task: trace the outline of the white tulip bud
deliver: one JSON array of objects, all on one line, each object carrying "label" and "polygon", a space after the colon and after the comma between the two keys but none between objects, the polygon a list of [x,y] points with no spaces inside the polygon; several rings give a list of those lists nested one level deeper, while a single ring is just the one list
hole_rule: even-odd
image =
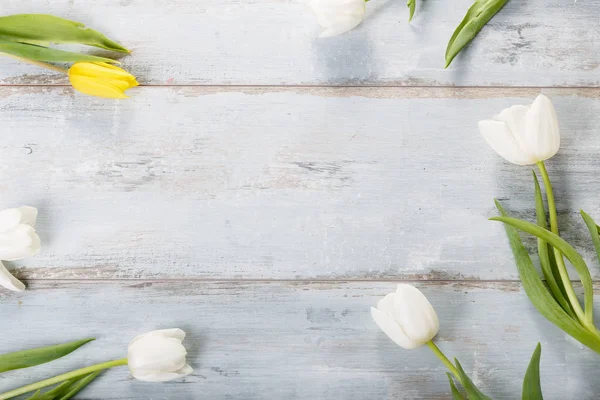
[{"label": "white tulip bud", "polygon": [[[29,257],[35,254],[40,250],[41,244],[40,239],[34,228],[37,216],[37,209],[32,207],[22,206],[23,207],[7,209],[0,211],[0,260],[11,261],[18,260]],[[3,264],[0,261],[0,285],[10,290],[17,291],[21,291],[26,288],[20,281],[13,277]]]},{"label": "white tulip bud", "polygon": [[531,106],[517,105],[504,110],[490,120],[479,121],[479,128],[484,138],[495,151],[509,162],[520,165],[529,165],[549,159],[556,154],[560,146],[560,134],[558,121],[554,107],[549,99],[543,95],[539,95]]},{"label": "white tulip bud", "polygon": [[130,344],[128,350],[128,364],[131,373],[137,380],[151,382],[160,382],[169,381],[181,378],[192,373],[193,369],[187,364],[186,359],[187,352],[182,342],[185,337],[185,332],[180,329],[167,329],[153,331],[136,337]]},{"label": "white tulip bud", "polygon": [[414,286],[406,284],[399,284],[395,293],[389,294],[379,301],[376,308],[371,307],[371,314],[374,320],[381,329],[397,344],[406,349],[413,349],[421,346],[433,339],[439,330],[439,321],[436,312],[425,296]]},{"label": "white tulip bud", "polygon": [[354,28],[360,24],[364,18],[365,14],[365,0],[312,0],[308,5],[316,15],[319,25],[323,27],[325,31],[321,33],[320,37],[326,37],[335,36],[346,32]]}]

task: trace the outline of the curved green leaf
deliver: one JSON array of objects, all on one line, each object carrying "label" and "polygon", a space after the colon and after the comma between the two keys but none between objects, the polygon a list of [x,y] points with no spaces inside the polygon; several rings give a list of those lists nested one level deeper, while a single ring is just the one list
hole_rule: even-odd
[{"label": "curved green leaf", "polygon": [[68,393],[57,399],[58,400],[67,400],[72,398],[82,390],[98,376],[102,371],[97,371],[85,376],[77,382],[73,384]]},{"label": "curved green leaf", "polygon": [[65,356],[94,339],[84,339],[63,344],[9,353],[0,355],[0,373],[12,370],[31,367],[37,365],[49,362]]},{"label": "curved green leaf", "polygon": [[99,375],[101,371],[98,371],[93,373],[73,378],[65,381],[54,387],[54,388],[43,393],[39,390],[25,400],[67,400],[73,397],[84,388]]},{"label": "curved green leaf", "polygon": [[459,361],[455,357],[454,361],[456,366],[459,373],[461,382],[467,394],[469,400],[493,400],[484,394],[475,386],[471,380],[464,371]]},{"label": "curved green leaf", "polygon": [[558,250],[569,260],[578,273],[584,288],[584,293],[585,313],[590,323],[593,321],[593,289],[591,276],[588,268],[584,260],[574,248],[568,243],[557,235],[549,231],[538,226],[525,221],[514,218],[504,217],[494,217],[489,219],[503,222],[523,231],[533,235],[545,241]]},{"label": "curved green leaf", "polygon": [[117,43],[109,39],[99,32],[85,27],[82,23],[68,20],[51,15],[43,14],[19,14],[15,15],[0,17],[0,36],[19,42],[38,44],[43,43],[77,43],[115,51],[129,53],[129,50]]},{"label": "curved green leaf", "polygon": [[541,344],[538,343],[533,354],[525,375],[523,384],[522,395],[522,400],[543,400],[540,379],[540,372],[539,368],[541,353]]},{"label": "curved green leaf", "polygon": [[[538,253],[543,274],[553,296],[558,302],[563,309],[573,317],[575,316],[567,299],[564,293],[564,288],[561,289],[562,281],[555,265],[555,260],[550,258],[551,252],[547,243],[538,237]],[[542,229],[547,229],[547,225],[546,212],[544,204],[538,179],[534,171],[533,172],[535,191],[535,199],[537,223]]]},{"label": "curved green leaf", "polygon": [[407,6],[409,9],[410,14],[409,15],[409,22],[411,22],[415,13],[416,5],[416,0],[407,0]]},{"label": "curved green leaf", "polygon": [[497,12],[499,12],[509,0],[476,0],[474,4],[470,7],[465,16],[454,32],[448,44],[445,55],[446,63],[446,68],[450,65],[452,61],[458,54],[477,34]]},{"label": "curved green leaf", "polygon": [[0,53],[4,53],[23,58],[40,61],[51,62],[94,62],[117,63],[117,61],[107,58],[88,55],[65,51],[31,44],[12,42],[0,42]]},{"label": "curved green leaf", "polygon": [[448,377],[451,389],[453,400],[466,400],[458,390],[455,385],[454,381],[450,373],[446,373],[447,377]]},{"label": "curved green leaf", "polygon": [[598,227],[593,219],[586,213],[582,210],[579,210],[589,231],[599,260],[600,260],[600,238],[599,234]]},{"label": "curved green leaf", "polygon": [[[505,224],[505,228],[516,263],[519,274],[525,291],[532,303],[543,316],[562,330],[580,342],[596,352],[600,354],[600,337],[585,329],[580,323],[569,316],[560,306],[552,296],[535,269],[530,257],[520,238],[517,230],[509,224]],[[502,216],[506,216],[506,213],[498,201],[495,201],[498,210]]]}]

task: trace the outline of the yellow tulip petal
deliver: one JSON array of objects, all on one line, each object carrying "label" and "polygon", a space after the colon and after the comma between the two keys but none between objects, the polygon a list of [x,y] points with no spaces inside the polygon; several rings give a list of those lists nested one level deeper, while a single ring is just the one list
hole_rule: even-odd
[{"label": "yellow tulip petal", "polygon": [[73,87],[77,90],[85,94],[100,97],[107,98],[122,99],[127,98],[123,90],[111,83],[105,81],[90,77],[78,75],[70,75],[69,78]]},{"label": "yellow tulip petal", "polygon": [[123,92],[128,89],[139,85],[135,77],[126,71],[118,67],[104,63],[89,63],[84,62],[74,64],[69,70],[69,78],[74,88],[86,94],[100,97],[111,98],[128,98]]},{"label": "yellow tulip petal", "polygon": [[93,63],[81,62],[75,64],[70,68],[69,72],[79,75],[84,75],[94,77],[110,77],[132,79],[130,78],[136,79],[126,71],[118,67],[105,63]]}]

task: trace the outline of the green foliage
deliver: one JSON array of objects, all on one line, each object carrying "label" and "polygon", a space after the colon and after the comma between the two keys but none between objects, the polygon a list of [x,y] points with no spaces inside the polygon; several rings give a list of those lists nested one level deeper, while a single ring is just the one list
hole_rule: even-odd
[{"label": "green foliage", "polygon": [[69,354],[94,339],[84,339],[63,344],[9,353],[0,355],[0,373],[12,370],[30,367],[49,362],[57,359]]},{"label": "green foliage", "polygon": [[0,42],[0,53],[10,54],[16,57],[24,58],[38,61],[53,62],[94,62],[117,63],[116,61],[108,58],[89,55],[65,51],[57,49],[31,44],[15,42]]},{"label": "green foliage", "polygon": [[522,397],[523,400],[543,400],[540,379],[540,372],[539,368],[541,353],[541,344],[538,343],[533,354],[525,375],[523,384]]},{"label": "green foliage", "polygon": [[55,16],[43,14],[18,14],[15,15],[0,17],[0,40],[34,44],[64,43],[79,44],[87,45],[115,51],[128,53],[130,51],[117,43],[109,39],[99,32],[92,29],[87,28],[81,23],[60,18]]},{"label": "green foliage", "polygon": [[50,390],[43,393],[39,390],[32,396],[27,398],[26,400],[67,400],[72,398],[90,383],[99,375],[100,371],[98,371],[93,373],[65,381]]},{"label": "green foliage", "polygon": [[[586,346],[599,353],[600,353],[600,336],[582,326],[580,322],[573,318],[563,309],[549,291],[538,274],[528,253],[521,240],[517,230],[514,226],[527,227],[529,231],[532,231],[525,221],[520,221],[513,218],[506,217],[507,214],[498,201],[496,201],[496,205],[502,217],[492,218],[495,220],[505,222],[505,228],[523,286],[531,302],[542,315],[551,322]],[[548,231],[538,227],[537,228],[544,231],[542,239],[550,243],[558,243],[555,239],[557,236]],[[549,239],[552,238],[552,242]]]},{"label": "green foliage", "polygon": [[476,0],[474,4],[470,7],[462,21],[454,32],[448,44],[445,55],[446,63],[446,68],[450,65],[452,61],[458,54],[478,33],[491,19],[495,14],[501,10],[508,0]]}]

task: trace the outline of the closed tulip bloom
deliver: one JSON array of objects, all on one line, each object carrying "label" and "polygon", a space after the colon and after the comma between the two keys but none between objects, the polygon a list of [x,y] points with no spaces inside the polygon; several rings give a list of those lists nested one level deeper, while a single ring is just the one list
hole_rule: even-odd
[{"label": "closed tulip bloom", "polygon": [[548,159],[556,154],[560,146],[560,131],[555,109],[550,100],[545,95],[539,95],[531,106],[517,105],[504,110],[489,120],[479,121],[480,132],[491,147],[501,156],[510,162],[519,165],[531,165]]},{"label": "closed tulip bloom", "polygon": [[371,307],[371,315],[379,327],[397,344],[406,349],[413,349],[421,346],[433,339],[439,330],[439,321],[436,312],[425,296],[414,286],[406,284],[399,284],[395,293],[389,294],[379,301],[376,308]]},{"label": "closed tulip bloom", "polygon": [[130,344],[128,350],[128,363],[131,374],[137,379],[141,381],[154,382],[160,382],[169,381],[181,378],[192,373],[193,369],[187,364],[186,359],[187,352],[182,343],[186,333],[180,329],[166,329],[153,331],[136,337]]},{"label": "closed tulip bloom", "polygon": [[124,94],[126,90],[139,85],[135,77],[126,71],[118,67],[105,63],[101,63],[79,62],[74,64],[68,71],[69,79],[73,87],[77,90],[88,95],[106,98],[123,99],[129,97]]},{"label": "closed tulip bloom", "polygon": [[365,0],[312,0],[308,5],[316,15],[319,25],[326,30],[321,33],[320,37],[326,37],[335,36],[346,32],[354,28],[360,24],[364,18],[365,14]]},{"label": "closed tulip bloom", "polygon": [[[40,239],[34,228],[37,216],[37,209],[32,207],[24,206],[23,207],[7,209],[0,211],[0,260],[13,261],[29,257],[35,254],[40,250],[41,244]],[[15,291],[22,291],[25,287],[21,282],[14,278],[0,261],[0,285],[8,289]]]}]

